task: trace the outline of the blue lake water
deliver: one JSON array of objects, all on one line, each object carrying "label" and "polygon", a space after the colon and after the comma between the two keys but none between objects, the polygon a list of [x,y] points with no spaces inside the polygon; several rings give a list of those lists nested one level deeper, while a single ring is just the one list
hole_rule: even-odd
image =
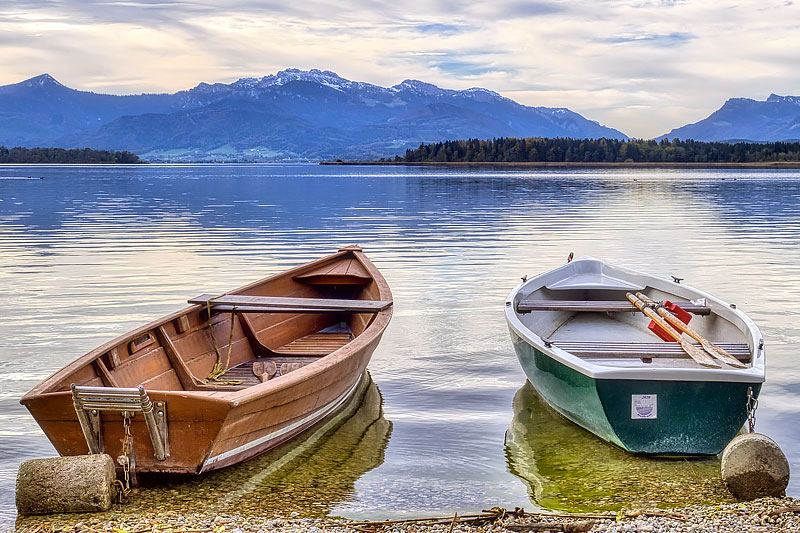
[{"label": "blue lake water", "polygon": [[[358,243],[389,280],[395,299],[395,315],[369,367],[379,393],[372,393],[372,420],[383,400],[380,430],[350,446],[348,425],[314,445],[309,453],[321,478],[326,468],[343,477],[315,512],[360,518],[462,512],[500,505],[572,510],[726,498],[708,484],[719,466],[712,460],[689,463],[630,458],[552,414],[527,386],[511,346],[503,314],[503,299],[521,278],[562,264],[570,252],[595,256],[662,276],[675,275],[740,307],[758,323],[767,342],[768,377],[757,414],[757,429],[775,439],[787,454],[795,474],[787,493],[800,497],[800,268],[800,170],[725,170],[510,170],[294,165],[149,165],[148,166],[0,166],[0,467],[0,519],[6,525],[15,518],[13,489],[17,466],[26,459],[54,455],[52,447],[18,399],[39,381],[99,343],[185,305],[186,299],[201,293],[217,293],[334,251],[341,245]],[[274,481],[253,471],[268,467],[266,460],[200,480],[205,490],[221,492],[238,474],[252,481],[256,495],[277,491]],[[337,460],[337,444],[370,460],[347,471]],[[284,472],[282,490],[290,496],[309,478]],[[168,485],[175,501],[193,488],[192,481]],[[647,488],[654,477],[662,490]]]}]

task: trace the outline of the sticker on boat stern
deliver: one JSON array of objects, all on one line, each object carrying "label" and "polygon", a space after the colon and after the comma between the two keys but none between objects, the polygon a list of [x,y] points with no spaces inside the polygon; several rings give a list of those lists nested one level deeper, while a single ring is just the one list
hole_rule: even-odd
[{"label": "sticker on boat stern", "polygon": [[631,419],[657,419],[657,395],[641,395],[633,394],[631,397]]}]

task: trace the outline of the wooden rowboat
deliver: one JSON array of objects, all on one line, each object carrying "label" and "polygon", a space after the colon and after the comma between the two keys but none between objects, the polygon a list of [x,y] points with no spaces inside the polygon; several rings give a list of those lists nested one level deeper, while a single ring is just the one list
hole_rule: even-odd
[{"label": "wooden rowboat", "polygon": [[354,391],[392,315],[392,296],[385,279],[356,245],[339,252],[219,296],[204,295],[188,301],[195,304],[132,331],[89,352],[43,381],[20,400],[27,407],[61,456],[105,452],[114,457],[125,456],[137,472],[202,473],[249,459],[299,434],[341,406]]},{"label": "wooden rowboat", "polygon": [[[605,440],[633,453],[674,455],[707,455],[719,453],[743,426],[765,379],[765,351],[762,337],[756,325],[738,308],[686,285],[605,263],[595,258],[581,258],[520,283],[505,300],[506,316],[515,350],[527,377],[540,396],[560,414]],[[731,365],[718,359],[702,363],[688,356],[703,349],[698,345],[685,340],[687,351],[677,342],[664,342],[648,330],[648,321],[625,296],[635,292],[658,302],[667,300],[694,314],[689,327],[736,358]]]}]

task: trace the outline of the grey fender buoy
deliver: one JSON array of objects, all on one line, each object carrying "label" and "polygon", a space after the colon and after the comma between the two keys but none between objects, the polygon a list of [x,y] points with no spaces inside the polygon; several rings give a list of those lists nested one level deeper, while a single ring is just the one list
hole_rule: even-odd
[{"label": "grey fender buoy", "polygon": [[737,436],[728,445],[723,452],[721,463],[721,470],[722,478],[731,493],[739,500],[749,500],[761,497],[770,496],[778,497],[783,496],[788,485],[790,474],[789,462],[777,444],[767,436],[756,433],[749,433]]},{"label": "grey fender buoy", "polygon": [[16,487],[16,505],[20,515],[104,511],[110,509],[115,491],[113,484],[116,478],[115,465],[111,457],[106,454],[72,456],[29,460],[22,463],[18,471]]}]

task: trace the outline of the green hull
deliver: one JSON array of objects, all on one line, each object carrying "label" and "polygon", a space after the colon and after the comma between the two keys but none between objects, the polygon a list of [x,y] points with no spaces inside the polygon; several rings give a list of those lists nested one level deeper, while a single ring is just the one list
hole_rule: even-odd
[{"label": "green hull", "polygon": [[761,385],[757,383],[615,379],[594,379],[551,358],[512,332],[512,338],[517,355],[530,382],[545,401],[561,414],[603,439],[633,453],[672,455],[714,455],[719,453],[741,429],[747,418],[747,388],[752,387],[754,396],[758,395]]},{"label": "green hull", "polygon": [[622,508],[668,508],[694,504],[714,504],[731,501],[731,495],[719,480],[720,460],[715,456],[703,456],[666,458],[629,453],[598,438],[551,409],[527,381],[517,392],[513,400],[513,417],[505,438],[505,447],[509,470],[523,481],[533,502],[544,509],[567,512],[617,511]]}]

